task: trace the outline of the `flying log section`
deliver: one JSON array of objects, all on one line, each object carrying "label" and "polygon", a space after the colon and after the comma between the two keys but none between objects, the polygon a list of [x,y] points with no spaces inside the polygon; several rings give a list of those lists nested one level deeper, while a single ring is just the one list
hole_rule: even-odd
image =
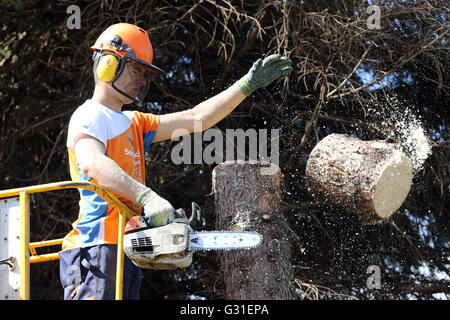
[{"label": "flying log section", "polygon": [[399,209],[409,193],[413,175],[411,160],[393,145],[382,140],[364,141],[342,134],[331,134],[320,141],[311,152],[306,169],[306,176],[312,193],[329,204],[341,207],[360,216],[363,224],[372,224],[388,218]]}]

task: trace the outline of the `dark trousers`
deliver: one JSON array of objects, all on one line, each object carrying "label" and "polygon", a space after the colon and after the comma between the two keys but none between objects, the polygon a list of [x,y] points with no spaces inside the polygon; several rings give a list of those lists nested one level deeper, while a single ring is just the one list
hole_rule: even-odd
[{"label": "dark trousers", "polygon": [[[64,300],[85,300],[89,299],[102,300],[115,300],[117,245],[104,244],[90,247],[65,250],[60,252],[60,278],[64,291]],[[138,300],[141,283],[142,273],[141,269],[133,264],[131,260],[125,254],[124,259],[123,290],[123,300]]]}]

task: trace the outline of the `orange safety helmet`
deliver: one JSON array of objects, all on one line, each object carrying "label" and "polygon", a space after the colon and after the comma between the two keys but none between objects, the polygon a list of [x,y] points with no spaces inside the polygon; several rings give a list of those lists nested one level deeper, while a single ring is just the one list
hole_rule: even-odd
[{"label": "orange safety helmet", "polygon": [[135,25],[124,23],[119,23],[110,26],[100,35],[91,49],[97,52],[105,50],[114,52],[122,58],[126,55],[128,59],[133,60],[148,67],[150,71],[166,73],[163,70],[152,64],[153,56],[153,48],[148,35],[147,31]]},{"label": "orange safety helmet", "polygon": [[[94,52],[93,61],[99,60],[96,69],[96,74],[99,79],[106,82],[112,82],[112,87],[122,94],[138,103],[142,103],[147,91],[149,85],[150,79],[149,73],[165,73],[163,70],[152,64],[153,56],[153,49],[147,31],[135,25],[124,23],[120,23],[109,26],[105,31],[103,31],[91,48]],[[127,61],[138,63],[147,69],[146,75],[147,81],[146,85],[141,87],[139,94],[135,97],[130,96],[128,93],[121,90],[115,85],[115,81],[119,78],[123,71]]]}]

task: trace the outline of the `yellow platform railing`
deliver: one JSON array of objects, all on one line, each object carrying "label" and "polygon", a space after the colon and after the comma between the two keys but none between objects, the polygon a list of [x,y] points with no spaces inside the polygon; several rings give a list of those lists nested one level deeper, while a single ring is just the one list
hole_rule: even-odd
[{"label": "yellow platform railing", "polygon": [[19,196],[20,210],[20,219],[21,223],[20,230],[20,255],[19,259],[20,275],[20,284],[19,295],[22,300],[30,300],[30,263],[35,263],[56,260],[60,259],[58,252],[54,253],[38,255],[36,252],[36,248],[51,246],[62,244],[63,239],[57,239],[30,243],[30,238],[29,231],[30,223],[29,194],[75,188],[87,189],[96,193],[106,201],[110,205],[118,209],[119,213],[118,243],[117,250],[116,287],[115,296],[116,300],[121,300],[123,292],[123,266],[124,262],[123,239],[126,220],[135,215],[135,213],[116,197],[108,191],[88,182],[63,181],[59,182],[0,191],[0,198],[15,197]]}]

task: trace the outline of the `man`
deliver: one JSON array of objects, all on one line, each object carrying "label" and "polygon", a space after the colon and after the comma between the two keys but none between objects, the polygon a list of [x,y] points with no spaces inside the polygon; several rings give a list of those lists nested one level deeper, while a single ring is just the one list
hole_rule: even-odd
[{"label": "man", "polygon": [[[203,132],[224,118],[249,95],[255,90],[265,86],[292,70],[291,61],[286,57],[274,54],[263,60],[259,59],[246,75],[229,88],[189,110],[160,116],[136,111],[122,111],[122,105],[142,102],[147,91],[151,74],[164,72],[152,63],[153,51],[148,34],[145,30],[131,24],[122,23],[111,26],[104,31],[91,48],[94,52],[94,68],[95,88],[92,98],[88,100],[75,111],[70,120],[67,143],[72,180],[87,180],[109,190],[136,212],[142,214],[151,227],[163,226],[174,220],[174,209],[171,204],[145,185],[145,169],[144,152],[148,150],[151,143],[171,139],[173,130],[182,128],[194,133],[194,122],[201,121]],[[73,223],[73,230],[65,237],[60,255],[60,276],[64,291],[65,299],[114,299],[118,220],[118,212],[96,194],[88,190],[80,189],[80,210],[78,219]],[[123,299],[138,299],[142,272],[125,256],[124,269]]]}]

